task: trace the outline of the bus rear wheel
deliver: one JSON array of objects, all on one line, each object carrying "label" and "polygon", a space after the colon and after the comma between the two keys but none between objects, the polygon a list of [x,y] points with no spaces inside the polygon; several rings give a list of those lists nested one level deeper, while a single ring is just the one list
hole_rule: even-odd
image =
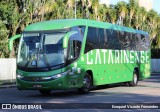
[{"label": "bus rear wheel", "polygon": [[83,80],[83,87],[82,88],[78,88],[78,92],[82,94],[86,94],[89,93],[91,87],[92,81],[92,80],[91,76],[87,73],[86,73]]},{"label": "bus rear wheel", "polygon": [[39,90],[39,92],[43,95],[49,95],[51,92],[51,90]]},{"label": "bus rear wheel", "polygon": [[128,82],[129,86],[133,86],[131,87],[136,86],[137,86],[138,82],[138,74],[136,70],[135,72],[134,70],[133,75],[132,81]]}]

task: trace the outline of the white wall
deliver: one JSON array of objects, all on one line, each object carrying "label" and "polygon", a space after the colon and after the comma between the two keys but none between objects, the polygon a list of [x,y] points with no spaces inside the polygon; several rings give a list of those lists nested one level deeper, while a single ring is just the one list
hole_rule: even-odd
[{"label": "white wall", "polygon": [[11,81],[16,79],[16,59],[14,58],[7,58],[9,59],[5,58],[0,58],[0,80],[10,80]]},{"label": "white wall", "polygon": [[160,74],[160,59],[152,59],[151,62],[151,67],[152,73],[157,72],[159,72]]}]

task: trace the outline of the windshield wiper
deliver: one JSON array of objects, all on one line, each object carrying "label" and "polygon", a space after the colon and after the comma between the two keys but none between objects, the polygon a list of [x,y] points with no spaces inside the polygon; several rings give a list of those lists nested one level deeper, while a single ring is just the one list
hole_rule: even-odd
[{"label": "windshield wiper", "polygon": [[58,64],[50,67],[53,69],[58,68],[59,68],[60,65],[60,68],[63,64],[64,67],[65,63],[60,63],[62,64]]},{"label": "windshield wiper", "polygon": [[63,63],[59,64],[52,66],[52,67],[64,65],[66,63]]}]

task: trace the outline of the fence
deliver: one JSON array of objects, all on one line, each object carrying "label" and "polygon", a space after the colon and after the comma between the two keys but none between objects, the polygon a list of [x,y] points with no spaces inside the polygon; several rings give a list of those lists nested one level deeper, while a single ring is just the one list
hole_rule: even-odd
[{"label": "fence", "polygon": [[[0,79],[1,83],[3,80],[3,82],[5,81],[14,82],[16,78],[16,60],[15,58],[11,58],[10,60],[10,58],[6,59],[5,58],[1,58],[0,61]],[[160,59],[152,59],[151,62],[151,72],[159,72],[160,74]]]}]

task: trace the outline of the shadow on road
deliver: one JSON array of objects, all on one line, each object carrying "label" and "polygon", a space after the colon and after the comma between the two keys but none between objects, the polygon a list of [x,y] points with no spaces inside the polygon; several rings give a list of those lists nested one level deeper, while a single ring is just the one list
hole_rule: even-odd
[{"label": "shadow on road", "polygon": [[[57,98],[61,98],[70,97],[83,96],[87,96],[85,95],[87,94],[79,94],[76,89],[71,89],[73,90],[58,90],[54,91],[54,89],[51,94],[44,96],[40,94],[26,96],[29,97],[46,97],[50,98],[48,97],[54,98],[52,97]],[[103,85],[92,88],[90,93],[88,94],[86,95],[93,95],[100,94],[99,92],[94,92],[94,91],[106,89],[113,88],[125,87],[129,87],[130,86],[126,83],[118,83],[114,84],[108,85]],[[160,75],[156,75],[158,74],[154,75],[153,75],[148,79],[143,80],[142,82],[143,82],[159,83],[160,81]],[[160,86],[150,85],[149,84],[145,85],[140,83],[137,87],[145,87],[149,88],[147,87],[154,88],[160,88]]]},{"label": "shadow on road", "polygon": [[5,89],[0,89],[0,102],[5,103],[9,102],[9,103],[13,102],[11,103],[159,103],[160,91],[160,85],[159,83],[160,79],[160,75],[154,75],[149,79],[147,79],[139,83],[139,86],[135,87],[127,87],[127,85],[123,84],[124,83],[118,84],[108,85],[100,86],[93,88],[89,94],[79,94],[76,89],[70,90],[61,91],[63,90],[54,91],[54,89],[51,94],[47,96],[43,96],[37,91],[19,91],[15,88]]}]

